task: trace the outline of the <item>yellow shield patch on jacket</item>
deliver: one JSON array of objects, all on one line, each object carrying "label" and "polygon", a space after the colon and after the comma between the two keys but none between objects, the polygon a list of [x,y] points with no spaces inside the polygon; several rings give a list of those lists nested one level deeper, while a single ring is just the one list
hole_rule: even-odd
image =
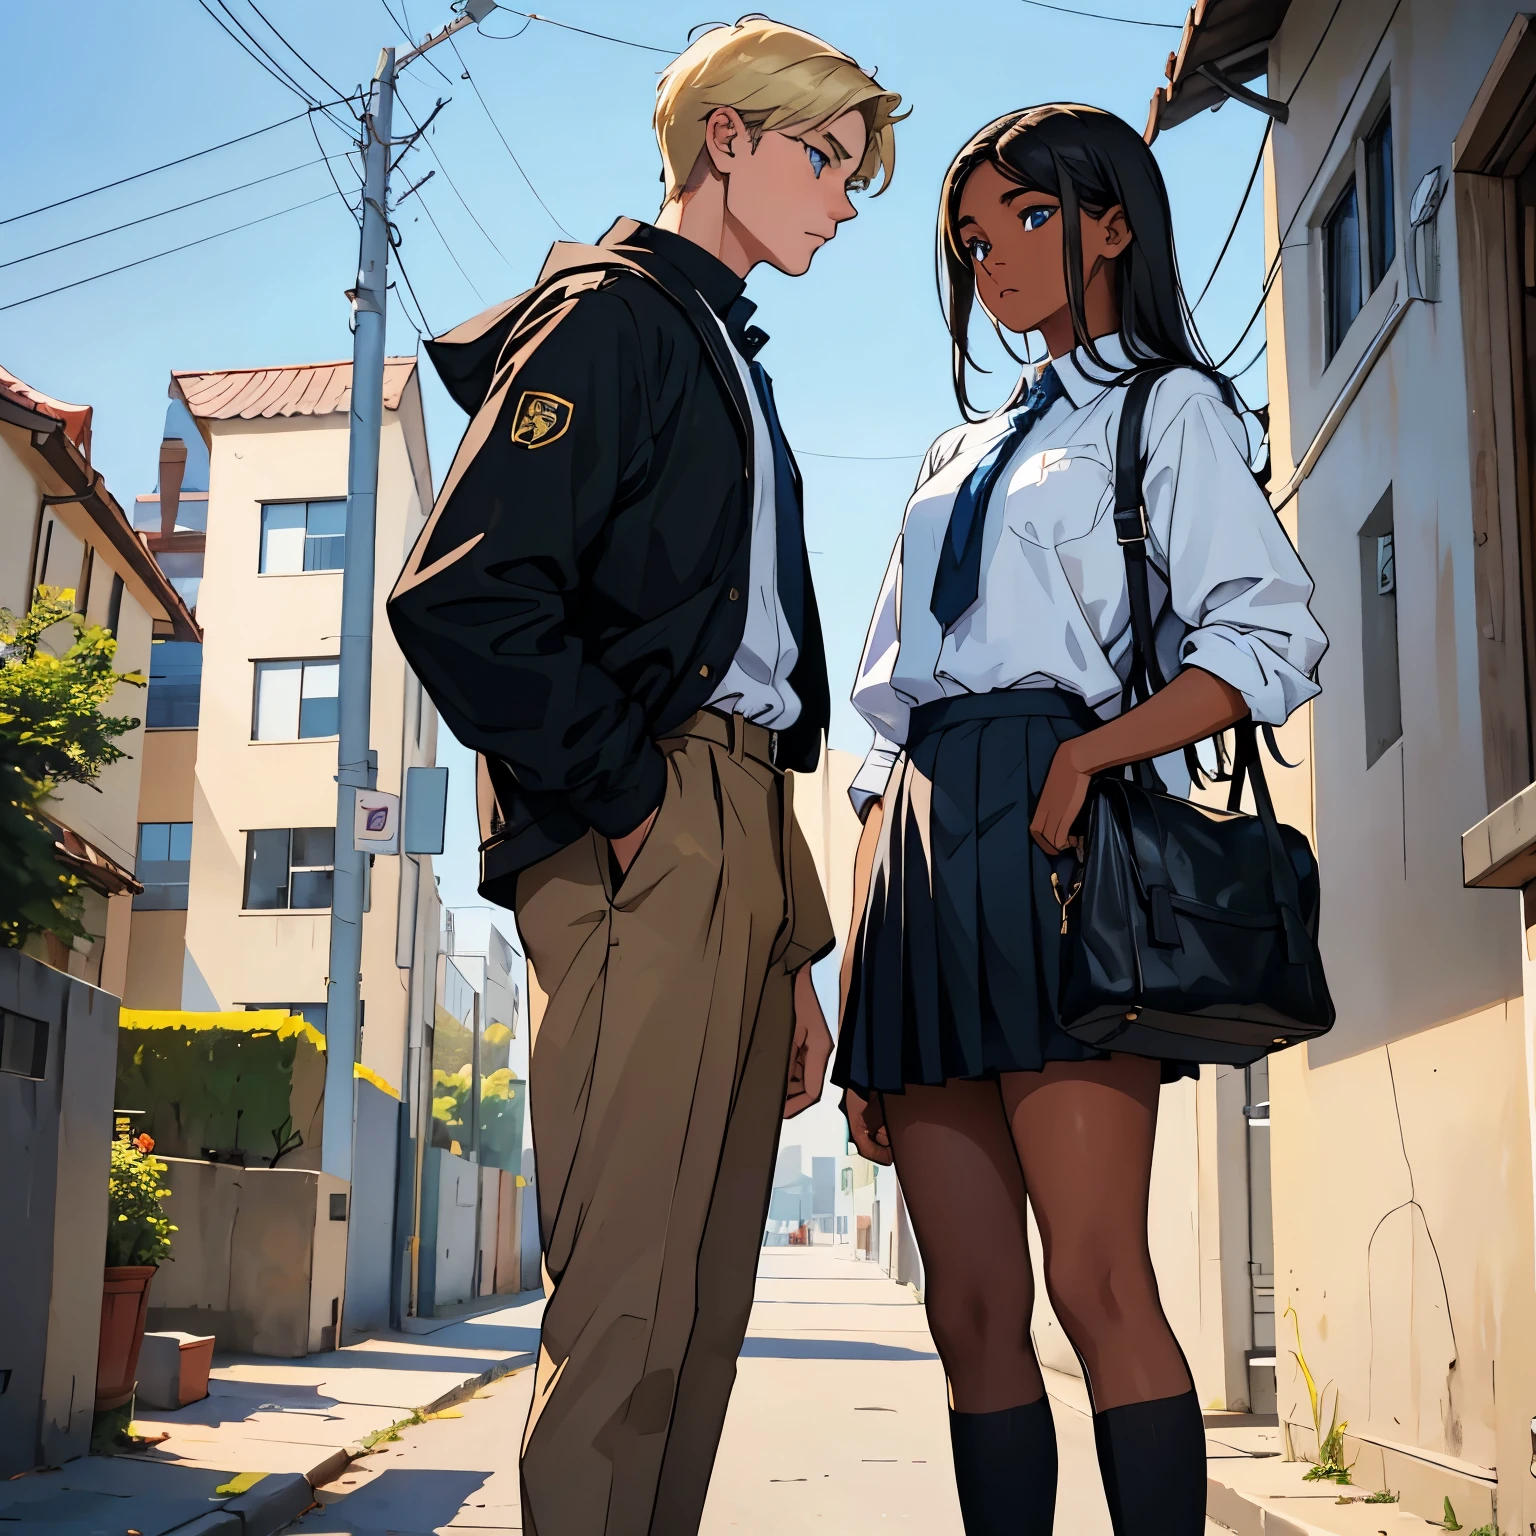
[{"label": "yellow shield patch on jacket", "polygon": [[513,442],[528,448],[538,448],[552,443],[564,434],[569,426],[574,407],[571,402],[547,392],[524,391],[519,401],[510,434]]}]

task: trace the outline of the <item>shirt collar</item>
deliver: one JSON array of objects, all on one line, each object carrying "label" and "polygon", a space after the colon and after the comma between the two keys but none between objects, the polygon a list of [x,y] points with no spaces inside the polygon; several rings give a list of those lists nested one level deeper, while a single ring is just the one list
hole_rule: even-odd
[{"label": "shirt collar", "polygon": [[1120,374],[1134,366],[1117,332],[1094,339],[1094,347],[1108,365],[1108,370],[1095,362],[1084,347],[1079,346],[1066,356],[1052,361],[1067,396],[1074,408],[1081,408],[1104,392],[1106,388],[1115,383]]},{"label": "shirt collar", "polygon": [[600,243],[639,248],[672,268],[692,286],[722,321],[744,292],[745,282],[724,263],[701,246],[685,237],[639,221],[620,220]]}]

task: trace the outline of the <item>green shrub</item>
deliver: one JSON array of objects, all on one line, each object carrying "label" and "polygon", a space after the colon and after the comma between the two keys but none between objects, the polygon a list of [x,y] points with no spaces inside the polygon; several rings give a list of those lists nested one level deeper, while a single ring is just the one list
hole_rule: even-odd
[{"label": "green shrub", "polygon": [[167,1165],[150,1155],[154,1144],[149,1136],[140,1136],[134,1142],[113,1141],[109,1179],[109,1219],[105,1262],[108,1267],[157,1265],[171,1257],[171,1234],[177,1230],[166,1215],[161,1202],[172,1192],[160,1182]]},{"label": "green shrub", "polygon": [[[102,714],[120,682],[143,687],[144,676],[114,671],[117,642],[108,629],[89,624],[74,609],[73,591],[39,586],[32,607],[22,616],[0,607],[0,873],[0,946],[19,947],[32,933],[51,932],[64,942],[89,937],[82,924],[83,898],[78,878],[64,870],[53,858],[54,835],[43,819],[47,800],[61,782],[92,784],[105,767],[127,755],[114,742],[138,724],[137,719]],[[64,627],[73,639],[61,654],[47,632]]]}]

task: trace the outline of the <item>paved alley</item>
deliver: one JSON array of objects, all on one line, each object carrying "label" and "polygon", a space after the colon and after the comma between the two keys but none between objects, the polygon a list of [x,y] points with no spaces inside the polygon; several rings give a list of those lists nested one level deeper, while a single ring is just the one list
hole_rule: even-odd
[{"label": "paved alley", "polygon": [[[841,1248],[764,1249],[755,1306],[704,1521],[703,1536],[763,1536],[819,1531],[855,1536],[909,1529],[930,1536],[962,1536],[949,1458],[943,1373],[913,1293]],[[516,1456],[533,1375],[525,1368],[484,1388],[445,1415],[402,1430],[401,1439],[356,1462],[321,1494],[325,1504],[294,1528],[305,1536],[376,1536],[464,1530],[519,1531]],[[1073,1399],[1074,1380],[1052,1378],[1062,1469],[1057,1529],[1064,1536],[1108,1536],[1109,1526],[1094,1459],[1090,1421]]]}]

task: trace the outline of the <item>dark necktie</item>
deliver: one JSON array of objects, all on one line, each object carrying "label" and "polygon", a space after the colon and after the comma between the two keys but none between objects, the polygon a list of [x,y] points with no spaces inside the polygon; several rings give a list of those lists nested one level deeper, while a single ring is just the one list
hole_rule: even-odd
[{"label": "dark necktie", "polygon": [[742,296],[733,303],[726,317],[726,327],[735,345],[747,362],[769,436],[773,467],[775,513],[777,593],[790,633],[799,649],[803,638],[805,604],[803,499],[801,481],[777,413],[770,376],[754,357],[769,338],[759,327],[747,325],[756,305]]},{"label": "dark necktie", "polygon": [[1047,364],[1030,390],[1006,434],[978,464],[956,496],[940,554],[929,607],[944,629],[949,629],[978,600],[987,503],[999,476],[1033,427],[1065,392],[1053,365]]}]

